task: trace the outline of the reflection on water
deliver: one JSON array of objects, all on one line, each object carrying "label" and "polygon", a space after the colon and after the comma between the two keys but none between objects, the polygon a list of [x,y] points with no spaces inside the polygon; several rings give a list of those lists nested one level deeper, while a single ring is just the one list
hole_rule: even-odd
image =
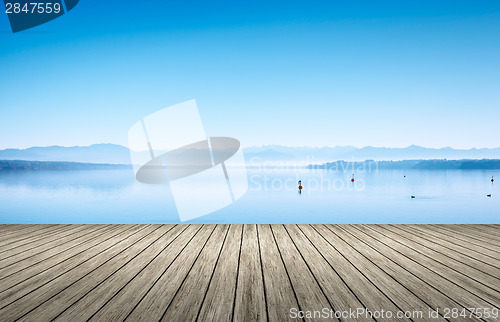
[{"label": "reflection on water", "polygon": [[[350,182],[352,172],[331,172],[320,170],[248,169],[249,190],[240,200],[225,208],[188,222],[196,223],[499,223],[500,195],[499,185],[490,183],[491,175],[500,178],[500,171],[466,171],[382,170],[355,174],[355,183]],[[178,215],[168,185],[148,185],[136,182],[131,170],[97,170],[86,171],[0,172],[0,223],[179,223]],[[297,181],[302,180],[303,192],[298,194]]]}]

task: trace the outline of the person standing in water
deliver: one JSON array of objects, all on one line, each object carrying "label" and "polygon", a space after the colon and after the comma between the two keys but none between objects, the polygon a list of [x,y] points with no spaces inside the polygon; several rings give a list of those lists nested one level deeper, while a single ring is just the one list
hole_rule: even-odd
[{"label": "person standing in water", "polygon": [[301,191],[303,188],[301,181],[300,179],[298,182],[298,185],[299,193],[301,193]]}]

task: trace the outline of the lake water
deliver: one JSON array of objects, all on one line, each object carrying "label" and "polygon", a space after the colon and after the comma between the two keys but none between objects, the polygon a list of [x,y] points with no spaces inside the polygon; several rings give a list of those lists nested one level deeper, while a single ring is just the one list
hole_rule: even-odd
[{"label": "lake water", "polygon": [[[323,170],[289,169],[248,169],[249,191],[239,200],[227,207],[205,216],[194,219],[187,223],[493,223],[500,224],[500,171],[458,170],[443,171],[405,170],[378,170],[355,174],[356,182],[350,183],[351,172],[334,172]],[[23,223],[35,224],[42,223],[180,223],[169,185],[146,185],[136,181],[132,170],[0,172],[0,224]],[[300,195],[297,189],[297,182],[300,178],[304,188]],[[490,181],[493,174],[498,180],[494,185]]]}]

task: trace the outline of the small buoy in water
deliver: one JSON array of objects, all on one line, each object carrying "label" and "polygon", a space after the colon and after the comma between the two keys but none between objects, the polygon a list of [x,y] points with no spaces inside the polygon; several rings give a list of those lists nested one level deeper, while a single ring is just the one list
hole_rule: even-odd
[{"label": "small buoy in water", "polygon": [[416,197],[412,195],[411,198],[412,199],[414,199]]},{"label": "small buoy in water", "polygon": [[406,178],[406,175],[404,175],[404,178]]},{"label": "small buoy in water", "polygon": [[488,194],[487,197],[491,197],[491,194]]},{"label": "small buoy in water", "polygon": [[492,176],[491,181],[493,184],[494,180],[494,177]]}]

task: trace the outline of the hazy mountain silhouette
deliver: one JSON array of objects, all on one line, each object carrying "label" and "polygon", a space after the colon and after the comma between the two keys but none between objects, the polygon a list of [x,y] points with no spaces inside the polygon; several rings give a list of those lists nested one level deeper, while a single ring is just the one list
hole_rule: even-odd
[{"label": "hazy mountain silhouette", "polygon": [[[428,148],[413,145],[405,148],[368,147],[358,148],[351,146],[325,147],[291,147],[276,145],[267,145],[267,146],[243,148],[246,161],[252,163],[277,162],[294,162],[308,164],[314,164],[340,160],[353,161],[376,160],[401,160],[460,159],[500,159],[500,148],[490,149],[486,148],[478,149],[454,149],[449,147],[440,149]],[[128,148],[120,145],[110,144],[96,144],[89,146],[81,146],[65,147],[59,146],[35,147],[24,149],[10,149],[0,150],[0,160],[52,161],[60,161],[94,163],[123,164],[130,164],[130,158]]]},{"label": "hazy mountain silhouette", "polygon": [[379,160],[419,160],[442,159],[500,159],[500,148],[490,149],[486,148],[478,149],[475,148],[467,150],[463,149],[455,149],[448,147],[439,149],[427,148],[413,145],[405,148],[368,147],[358,148],[350,146],[317,148],[309,147],[291,147],[275,146],[255,147],[244,149],[247,161],[253,160],[254,163],[274,161],[279,162],[293,161],[297,162],[318,163],[341,160],[352,161]]},{"label": "hazy mountain silhouette", "polygon": [[270,162],[301,162],[310,163],[334,160],[338,156],[352,153],[359,149],[352,146],[324,147],[291,147],[275,145],[266,145],[268,146],[256,147],[250,147],[244,149],[245,158],[247,162],[255,163]]},{"label": "hazy mountain silhouette", "polygon": [[395,148],[373,147],[370,146],[359,149],[343,155],[337,156],[341,159],[368,160],[366,159],[381,160],[400,160],[423,159],[476,159],[491,158],[496,159],[500,158],[500,148],[490,149],[485,148],[479,149],[455,149],[448,147],[438,149],[421,147],[419,146],[414,145],[404,148]]},{"label": "hazy mountain silhouette", "polygon": [[73,162],[96,163],[121,164],[129,164],[130,162],[129,149],[123,146],[112,144],[95,144],[90,146],[79,146],[67,147],[59,146],[37,147],[33,147],[25,149],[10,149],[0,150],[0,160],[15,160],[38,161],[68,161]]}]

